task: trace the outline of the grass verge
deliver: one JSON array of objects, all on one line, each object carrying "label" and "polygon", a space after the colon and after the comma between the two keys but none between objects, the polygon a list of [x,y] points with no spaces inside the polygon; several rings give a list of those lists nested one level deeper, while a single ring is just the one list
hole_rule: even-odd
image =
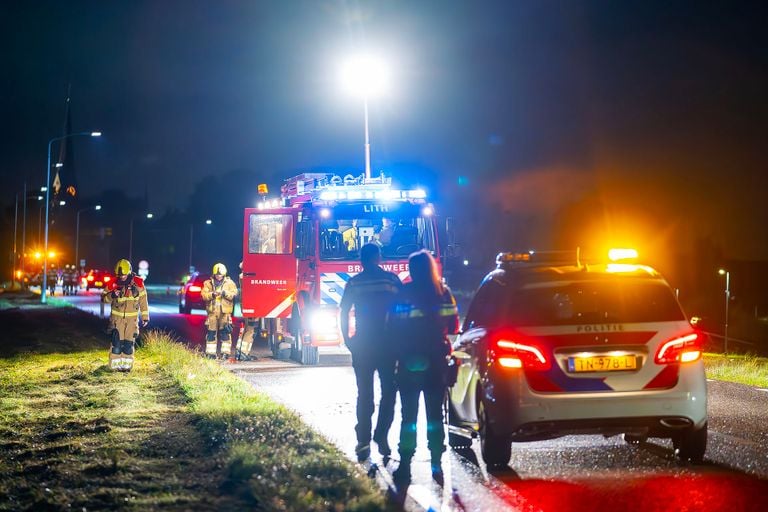
[{"label": "grass verge", "polygon": [[706,353],[704,357],[705,368],[707,377],[711,379],[721,380],[765,388],[768,388],[768,358],[751,355],[730,355],[726,356],[722,354]]},{"label": "grass verge", "polygon": [[[25,331],[35,341],[21,340],[25,353],[14,350],[0,363],[0,510],[339,510],[380,510],[386,507],[383,496],[366,477],[333,446],[302,423],[296,415],[257,392],[212,361],[203,360],[162,333],[150,332],[138,353],[134,371],[128,374],[111,372],[107,366],[107,348],[99,319],[73,309],[0,311],[0,322],[14,315],[17,331]],[[58,351],[61,333],[40,320],[42,314],[47,319],[63,317],[71,326],[67,336],[80,329],[80,341],[67,343],[64,351]]]}]

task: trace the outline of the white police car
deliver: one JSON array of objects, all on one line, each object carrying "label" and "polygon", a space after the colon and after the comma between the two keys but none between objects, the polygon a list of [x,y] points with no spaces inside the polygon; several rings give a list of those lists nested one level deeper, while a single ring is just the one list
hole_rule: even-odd
[{"label": "white police car", "polygon": [[690,325],[668,283],[653,268],[620,260],[628,254],[612,251],[613,261],[590,265],[572,258],[570,263],[556,262],[537,253],[501,253],[497,259],[497,269],[487,275],[470,303],[463,327],[452,348],[459,363],[457,383],[450,389],[448,408],[449,440],[453,448],[469,447],[472,437],[479,435],[482,455],[488,466],[504,466],[510,461],[512,441],[535,441],[575,434],[623,435],[628,442],[639,443],[650,437],[670,438],[680,460],[702,461],[707,441],[707,405],[706,382],[701,354],[703,340]]}]

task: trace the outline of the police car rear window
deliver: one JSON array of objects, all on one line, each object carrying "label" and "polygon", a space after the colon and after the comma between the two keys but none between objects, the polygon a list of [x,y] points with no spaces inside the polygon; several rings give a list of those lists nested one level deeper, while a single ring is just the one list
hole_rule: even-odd
[{"label": "police car rear window", "polygon": [[501,309],[504,323],[509,322],[518,325],[574,325],[607,322],[634,323],[672,321],[685,320],[684,315],[670,288],[662,283],[617,280],[612,282],[582,282],[551,286],[517,289],[508,294]]}]

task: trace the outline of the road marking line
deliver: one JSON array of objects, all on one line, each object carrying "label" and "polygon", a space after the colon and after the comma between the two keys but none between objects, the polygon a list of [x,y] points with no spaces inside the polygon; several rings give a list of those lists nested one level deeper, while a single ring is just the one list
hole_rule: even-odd
[{"label": "road marking line", "polygon": [[417,484],[415,485],[410,485],[407,490],[407,495],[411,497],[418,504],[425,510],[440,510],[439,504],[435,503],[435,499],[430,490],[423,486]]},{"label": "road marking line", "polygon": [[716,431],[710,430],[708,434],[714,434],[736,443],[760,449],[762,449],[764,444],[755,442],[732,435]]}]

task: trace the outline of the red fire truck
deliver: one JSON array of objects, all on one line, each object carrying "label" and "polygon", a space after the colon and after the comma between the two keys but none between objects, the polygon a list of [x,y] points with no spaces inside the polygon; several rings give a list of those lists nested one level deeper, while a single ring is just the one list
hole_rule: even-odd
[{"label": "red fire truck", "polygon": [[281,199],[265,200],[255,208],[245,208],[242,279],[242,311],[244,316],[257,319],[275,354],[290,342],[291,357],[305,364],[318,364],[318,347],[338,346],[343,343],[338,324],[339,304],[347,281],[361,270],[359,259],[360,246],[376,242],[382,250],[382,267],[397,274],[403,281],[409,277],[408,256],[419,248],[431,251],[439,261],[438,235],[433,206],[427,202],[425,191],[420,189],[405,190],[394,188],[389,177],[368,178],[317,173],[305,173],[290,179],[281,187]]}]

